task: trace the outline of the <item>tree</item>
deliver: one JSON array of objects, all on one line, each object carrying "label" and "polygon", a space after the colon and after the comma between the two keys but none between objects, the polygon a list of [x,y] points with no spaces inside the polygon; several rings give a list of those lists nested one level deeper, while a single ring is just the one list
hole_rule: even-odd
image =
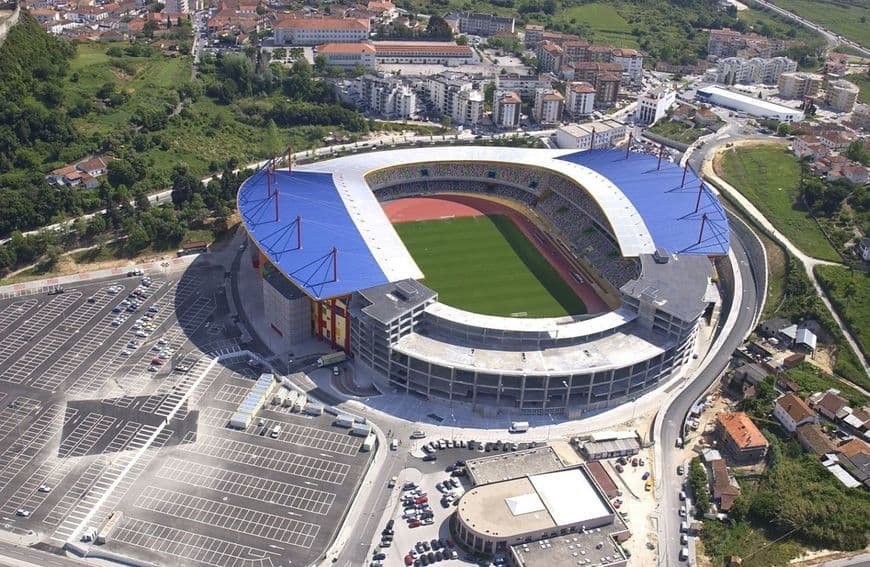
[{"label": "tree", "polygon": [[90,238],[94,238],[106,231],[106,222],[102,214],[96,214],[91,217],[87,224],[86,235]]},{"label": "tree", "polygon": [[107,179],[109,184],[113,187],[118,187],[122,185],[127,186],[132,186],[138,179],[135,171],[131,163],[125,159],[111,160],[107,165]]},{"label": "tree", "polygon": [[143,26],[143,33],[145,36],[150,38],[154,36],[154,32],[159,29],[159,25],[157,21],[149,19]]},{"label": "tree", "polygon": [[314,59],[314,72],[318,75],[325,75],[328,65],[328,61],[326,56],[322,53],[317,55]]},{"label": "tree", "polygon": [[132,254],[138,253],[148,245],[150,240],[147,233],[142,226],[136,225],[129,231],[126,246],[127,250]]},{"label": "tree", "polygon": [[455,38],[456,45],[468,45],[468,37],[465,35],[460,35]]},{"label": "tree", "polygon": [[453,35],[452,30],[445,20],[441,16],[434,15],[429,18],[425,34],[430,38],[433,39],[447,40],[452,39]]},{"label": "tree", "polygon": [[451,117],[448,115],[443,115],[441,119],[441,123],[442,131],[446,132],[446,131],[450,129],[451,125]]},{"label": "tree", "polygon": [[189,173],[187,166],[179,164],[175,167],[171,176],[172,182],[172,191],[171,196],[174,206],[179,207],[192,198],[194,194],[199,188],[200,182],[196,177]]},{"label": "tree", "polygon": [[848,158],[864,165],[870,165],[870,151],[866,150],[864,144],[864,140],[857,138],[851,142],[843,154]]},{"label": "tree", "polygon": [[789,124],[785,122],[781,122],[777,127],[777,134],[780,136],[788,136],[791,131]]}]

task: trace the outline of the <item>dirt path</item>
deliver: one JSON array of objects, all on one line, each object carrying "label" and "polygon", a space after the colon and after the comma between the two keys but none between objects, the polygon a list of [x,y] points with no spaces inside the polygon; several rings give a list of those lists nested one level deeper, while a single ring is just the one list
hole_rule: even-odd
[{"label": "dirt path", "polygon": [[527,238],[549,262],[584,303],[589,314],[603,313],[610,310],[609,306],[603,301],[588,283],[579,284],[570,274],[575,269],[549,235],[541,229],[519,210],[499,201],[483,197],[455,194],[440,194],[434,197],[412,197],[389,201],[383,204],[384,211],[392,223],[481,216],[499,214],[508,216]]}]

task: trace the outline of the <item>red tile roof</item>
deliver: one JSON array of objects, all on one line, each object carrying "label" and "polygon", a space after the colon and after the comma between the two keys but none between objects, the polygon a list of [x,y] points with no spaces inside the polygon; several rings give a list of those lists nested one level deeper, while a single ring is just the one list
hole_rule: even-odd
[{"label": "red tile roof", "polygon": [[783,408],[793,421],[798,422],[804,419],[814,417],[816,414],[801,398],[791,393],[788,393],[776,400],[776,404]]},{"label": "red tile roof", "polygon": [[727,436],[733,439],[736,445],[741,449],[748,449],[758,447],[768,447],[768,442],[764,436],[745,412],[737,412],[735,413],[722,413],[717,417],[718,421],[725,431]]}]

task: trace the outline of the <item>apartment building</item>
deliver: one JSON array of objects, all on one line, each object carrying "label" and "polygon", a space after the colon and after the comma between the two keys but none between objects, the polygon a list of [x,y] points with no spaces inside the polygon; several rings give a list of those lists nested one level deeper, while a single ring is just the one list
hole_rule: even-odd
[{"label": "apartment building", "polygon": [[628,130],[624,123],[610,119],[581,124],[570,124],[559,126],[556,130],[556,144],[559,148],[568,149],[581,149],[579,150],[610,148],[618,144],[624,140]]},{"label": "apartment building", "polygon": [[556,43],[549,41],[543,41],[536,45],[536,56],[538,60],[538,65],[540,70],[546,72],[558,71],[562,64],[562,60],[564,49]]},{"label": "apartment building", "polygon": [[411,86],[405,83],[398,77],[387,74],[374,75],[366,74],[359,78],[357,82],[364,109],[373,114],[390,119],[406,119],[416,115],[417,105],[416,94]]},{"label": "apartment building", "polygon": [[515,29],[515,22],[514,18],[506,17],[500,17],[493,14],[489,14],[468,12],[455,12],[447,14],[444,18],[448,23],[454,22],[458,22],[458,28],[461,33],[468,34],[486,36],[502,33],[514,33]]},{"label": "apartment building", "polygon": [[475,125],[482,119],[484,110],[484,94],[478,84],[461,75],[441,74],[428,77],[423,86],[424,93],[436,113],[443,116],[450,116],[452,125]]},{"label": "apartment building", "polygon": [[187,14],[192,11],[188,0],[165,0],[165,6],[163,12],[173,14]]},{"label": "apartment building", "polygon": [[836,80],[828,83],[827,92],[827,102],[830,107],[836,111],[846,113],[851,112],[855,105],[859,92],[859,88],[854,84],[845,80]]},{"label": "apartment building", "polygon": [[514,73],[500,75],[496,75],[495,82],[495,89],[505,91],[512,91],[516,93],[524,100],[533,100],[536,92],[539,89],[551,87],[552,82],[547,75],[521,75]]},{"label": "apartment building", "polygon": [[718,60],[715,72],[715,79],[717,83],[729,85],[734,84],[755,84],[759,83],[770,84],[776,84],[779,78],[783,73],[797,71],[797,63],[785,57],[777,57],[766,59],[757,57],[749,59],[738,57],[729,57]]},{"label": "apartment building", "polygon": [[665,86],[659,86],[642,93],[638,96],[635,114],[635,120],[636,124],[649,126],[654,124],[666,115],[667,110],[675,103],[676,97],[676,92]]},{"label": "apartment building", "polygon": [[355,43],[367,40],[370,32],[370,25],[367,19],[363,20],[348,18],[307,18],[289,17],[277,22],[274,27],[275,41],[276,45],[300,45],[311,46],[332,43]]},{"label": "apartment building", "polygon": [[609,62],[620,64],[623,68],[623,72],[630,83],[641,83],[643,76],[643,63],[644,59],[642,54],[636,50],[624,48],[616,48],[611,51],[611,57]]},{"label": "apartment building", "polygon": [[818,74],[801,72],[784,72],[780,76],[777,83],[780,97],[790,99],[816,98],[823,81],[823,76]]},{"label": "apartment building", "polygon": [[595,98],[596,90],[592,84],[580,81],[574,81],[567,84],[566,111],[571,117],[575,119],[592,114],[595,104]]},{"label": "apartment building", "polygon": [[544,39],[544,26],[533,24],[526,24],[524,31],[524,44],[527,48],[532,47]]},{"label": "apartment building", "polygon": [[521,119],[522,107],[522,100],[518,93],[512,91],[496,90],[494,94],[493,102],[492,121],[497,128],[506,129],[515,129],[519,127]]},{"label": "apartment building", "polygon": [[721,446],[731,459],[737,463],[742,464],[754,463],[763,460],[767,452],[769,444],[767,440],[747,414],[743,412],[728,413],[724,412],[717,415],[717,426],[722,443]]},{"label": "apartment building", "polygon": [[565,102],[565,97],[558,91],[551,89],[539,89],[535,95],[533,110],[533,118],[540,124],[556,124],[560,122],[563,114]]},{"label": "apartment building", "polygon": [[739,55],[741,51],[746,50],[759,57],[772,57],[786,46],[784,41],[767,37],[752,33],[746,34],[725,28],[720,30],[710,30],[708,42],[708,59],[713,60],[723,57],[731,57]]},{"label": "apartment building", "polygon": [[618,99],[621,82],[620,74],[606,73],[598,76],[595,86],[596,88],[595,105],[599,107],[609,107],[615,105]]}]

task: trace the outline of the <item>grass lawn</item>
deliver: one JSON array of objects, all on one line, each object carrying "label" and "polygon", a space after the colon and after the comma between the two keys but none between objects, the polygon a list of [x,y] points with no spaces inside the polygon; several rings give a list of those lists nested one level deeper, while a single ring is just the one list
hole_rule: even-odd
[{"label": "grass lawn", "polygon": [[651,133],[666,137],[671,140],[688,144],[694,143],[699,138],[711,132],[707,129],[684,125],[683,123],[662,119],[652,127],[648,129]]},{"label": "grass lawn", "polygon": [[818,266],[815,271],[816,275],[828,294],[838,312],[845,320],[865,355],[870,351],[870,329],[867,324],[870,319],[870,275],[864,272],[852,271],[845,267],[835,266]]},{"label": "grass lawn", "polygon": [[[865,0],[773,0],[774,4],[797,14],[834,32],[859,43],[866,47],[870,45],[870,4]],[[863,16],[864,22],[860,21]]]},{"label": "grass lawn", "polygon": [[803,206],[796,202],[800,178],[800,166],[798,160],[783,145],[758,145],[737,147],[726,151],[717,161],[716,168],[719,175],[737,189],[755,205],[775,227],[805,253],[817,258],[838,262],[842,259],[824,237],[820,230]]},{"label": "grass lawn", "polygon": [[554,23],[577,24],[581,23],[587,25],[592,29],[596,42],[603,43],[610,43],[617,46],[635,48],[639,46],[637,40],[631,33],[632,28],[628,21],[623,18],[613,5],[601,3],[593,3],[567,7],[558,11],[553,17]]},{"label": "grass lawn", "polygon": [[860,88],[859,97],[859,101],[866,104],[870,104],[870,77],[864,74],[854,74],[844,77],[849,81],[855,84]]},{"label": "grass lawn", "polygon": [[400,223],[395,225],[396,230],[425,275],[424,283],[438,292],[441,301],[461,309],[483,314],[505,316],[522,313],[529,317],[551,317],[586,313],[586,307],[570,287],[509,218],[500,215],[482,217]]}]

